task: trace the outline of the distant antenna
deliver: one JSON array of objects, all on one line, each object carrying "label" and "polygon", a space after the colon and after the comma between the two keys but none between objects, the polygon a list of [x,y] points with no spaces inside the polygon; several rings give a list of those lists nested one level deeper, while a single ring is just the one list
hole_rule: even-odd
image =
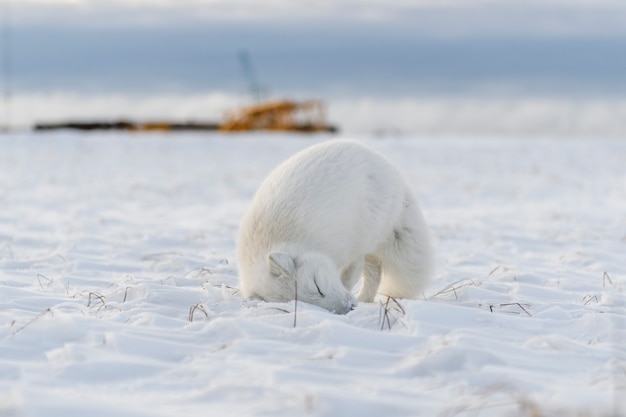
[{"label": "distant antenna", "polygon": [[244,49],[239,52],[239,59],[245,76],[248,82],[249,86],[249,90],[252,97],[255,102],[261,102],[262,99],[261,94],[261,89],[258,83],[252,62],[248,51]]},{"label": "distant antenna", "polygon": [[9,131],[11,126],[11,101],[12,97],[11,78],[12,67],[11,56],[11,22],[10,15],[11,9],[9,0],[5,0],[2,12],[2,70],[3,92],[4,123],[1,127],[3,131]]}]

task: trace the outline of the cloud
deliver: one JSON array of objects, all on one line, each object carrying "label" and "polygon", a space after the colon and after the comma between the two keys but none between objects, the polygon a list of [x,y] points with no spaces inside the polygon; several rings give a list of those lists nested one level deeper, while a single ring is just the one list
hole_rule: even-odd
[{"label": "cloud", "polygon": [[391,2],[380,0],[324,0],[309,2],[296,2],[288,0],[190,0],[186,1],[168,0],[112,0],[104,2],[100,0],[21,0],[12,4],[15,24],[98,26],[176,25],[230,23],[274,24],[286,26],[304,24],[314,25],[371,24],[405,26],[415,33],[436,36],[497,35],[506,34],[572,36],[580,33],[602,35],[626,35],[626,2],[619,0],[532,0],[521,2],[510,0],[469,0],[462,2],[450,0],[398,0]]}]

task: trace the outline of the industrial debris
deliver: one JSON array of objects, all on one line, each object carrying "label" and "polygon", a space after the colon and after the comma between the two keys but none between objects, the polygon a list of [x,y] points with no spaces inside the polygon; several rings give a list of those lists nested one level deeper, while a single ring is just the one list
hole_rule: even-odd
[{"label": "industrial debris", "polygon": [[244,132],[261,130],[295,132],[337,132],[337,127],[326,124],[324,104],[317,100],[311,100],[299,102],[290,100],[279,100],[275,101],[269,101],[241,108],[228,114],[223,123],[195,122],[180,123],[163,121],[135,122],[127,120],[109,121],[72,121],[60,123],[39,123],[34,126],[35,131],[46,131],[64,129],[71,129],[88,131],[99,130],[121,130],[141,132],[160,131],[201,131]]}]

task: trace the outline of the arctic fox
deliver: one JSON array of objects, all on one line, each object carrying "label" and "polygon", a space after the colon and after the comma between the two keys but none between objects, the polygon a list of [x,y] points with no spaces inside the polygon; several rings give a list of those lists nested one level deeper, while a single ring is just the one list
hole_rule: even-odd
[{"label": "arctic fox", "polygon": [[356,307],[357,301],[351,291],[363,274],[363,284],[358,295],[358,301],[372,302],[377,293],[397,298],[416,298],[428,282],[432,268],[432,249],[426,225],[421,212],[410,190],[395,167],[380,154],[355,141],[347,140],[330,140],[301,151],[278,166],[262,183],[241,223],[237,247],[241,289],[243,296],[278,302],[285,302],[296,298],[339,314],[345,314]]}]

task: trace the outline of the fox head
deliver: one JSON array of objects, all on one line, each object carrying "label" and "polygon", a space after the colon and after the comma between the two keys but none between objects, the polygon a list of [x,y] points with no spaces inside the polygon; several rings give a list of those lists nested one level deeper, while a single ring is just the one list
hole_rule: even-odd
[{"label": "fox head", "polygon": [[271,276],[270,280],[272,286],[277,285],[281,287],[280,292],[288,299],[293,299],[297,296],[298,300],[319,306],[337,314],[345,314],[354,309],[357,304],[356,299],[342,284],[337,267],[330,258],[322,254],[310,252],[295,256],[285,252],[271,252],[267,258],[267,267]]}]

